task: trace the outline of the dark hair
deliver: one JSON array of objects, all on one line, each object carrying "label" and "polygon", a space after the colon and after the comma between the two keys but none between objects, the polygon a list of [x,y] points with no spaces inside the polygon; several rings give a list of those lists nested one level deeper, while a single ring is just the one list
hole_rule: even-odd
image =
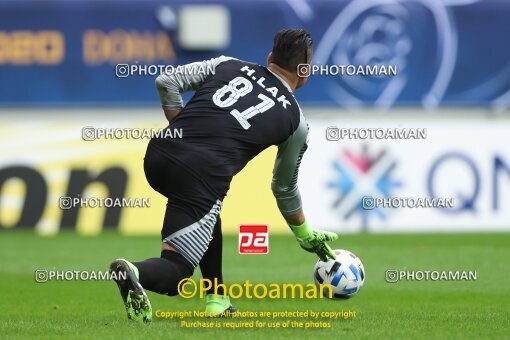
[{"label": "dark hair", "polygon": [[285,29],[276,33],[273,40],[272,57],[272,62],[284,69],[289,71],[296,72],[298,64],[304,64],[309,62],[308,59],[311,55],[313,50],[313,41],[309,33],[302,29]]}]

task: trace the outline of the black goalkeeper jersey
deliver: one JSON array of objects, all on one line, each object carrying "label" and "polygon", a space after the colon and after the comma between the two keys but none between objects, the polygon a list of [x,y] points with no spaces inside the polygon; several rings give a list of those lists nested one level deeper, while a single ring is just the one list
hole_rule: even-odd
[{"label": "black goalkeeper jersey", "polygon": [[[153,138],[151,144],[170,159],[184,167],[193,175],[205,181],[221,199],[225,196],[233,176],[243,169],[247,163],[263,150],[272,145],[279,145],[279,155],[275,167],[275,177],[273,181],[273,192],[276,186],[288,191],[296,190],[297,172],[302,155],[306,147],[306,136],[308,129],[300,109],[289,87],[282,79],[265,67],[236,59],[221,57],[204,63],[205,69],[194,69],[205,73],[198,75],[165,75],[158,77],[157,84],[164,108],[172,108],[171,103],[165,103],[164,97],[169,95],[173,85],[181,92],[188,90],[196,90],[195,94],[176,117],[172,120],[167,129],[182,131],[182,138],[165,138]],[[278,175],[279,170],[282,178],[280,186]]]}]

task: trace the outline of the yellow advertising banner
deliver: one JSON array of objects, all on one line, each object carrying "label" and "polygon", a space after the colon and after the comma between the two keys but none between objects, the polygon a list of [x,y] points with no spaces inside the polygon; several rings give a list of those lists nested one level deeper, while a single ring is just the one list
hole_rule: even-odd
[{"label": "yellow advertising banner", "polygon": [[[79,234],[90,235],[99,234],[104,228],[115,228],[128,235],[143,234],[156,234],[160,232],[165,211],[166,198],[153,190],[146,181],[143,169],[143,160],[150,135],[146,131],[158,131],[166,125],[158,110],[135,110],[101,109],[101,111],[85,110],[75,110],[71,113],[56,113],[52,110],[43,110],[37,114],[5,114],[0,129],[0,228],[34,228],[42,234],[52,234],[65,229],[75,229]],[[236,233],[239,224],[268,224],[272,233],[287,230],[284,220],[280,215],[270,189],[271,175],[277,148],[272,147],[261,154],[234,178],[229,192],[224,202],[222,213],[223,229],[225,233]],[[121,198],[132,203],[130,207],[120,206],[105,199],[112,196]],[[72,200],[80,201],[78,208],[64,206]]]}]

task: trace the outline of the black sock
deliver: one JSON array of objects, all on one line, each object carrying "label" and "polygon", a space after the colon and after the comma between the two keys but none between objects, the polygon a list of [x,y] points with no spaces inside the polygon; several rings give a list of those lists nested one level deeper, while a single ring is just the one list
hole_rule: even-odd
[{"label": "black sock", "polygon": [[164,294],[173,296],[178,294],[177,287],[179,282],[183,279],[189,277],[193,274],[193,267],[187,262],[183,256],[173,251],[167,250],[162,250],[160,258],[153,258],[138,262],[132,263],[139,269],[139,280],[143,288],[160,294]]},{"label": "black sock", "polygon": [[[207,290],[207,294],[215,293],[214,288],[215,279],[217,280],[217,284],[223,284],[222,267],[222,243],[221,220],[219,216],[216,222],[213,233],[213,237],[206,251],[199,264],[203,279],[204,278],[210,280],[212,284],[211,288]],[[217,292],[220,296],[224,294],[224,290],[221,286],[217,288]]]}]

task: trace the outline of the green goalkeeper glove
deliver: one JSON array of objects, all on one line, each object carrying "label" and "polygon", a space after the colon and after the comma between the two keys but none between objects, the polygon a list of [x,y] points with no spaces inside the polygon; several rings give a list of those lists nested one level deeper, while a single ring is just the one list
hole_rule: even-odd
[{"label": "green goalkeeper glove", "polygon": [[309,252],[316,253],[322,261],[327,261],[329,258],[334,259],[336,258],[331,249],[326,243],[328,241],[333,241],[337,239],[338,235],[334,233],[318,230],[313,229],[308,226],[305,221],[302,225],[296,226],[289,225],[296,238],[300,245],[303,249]]}]

